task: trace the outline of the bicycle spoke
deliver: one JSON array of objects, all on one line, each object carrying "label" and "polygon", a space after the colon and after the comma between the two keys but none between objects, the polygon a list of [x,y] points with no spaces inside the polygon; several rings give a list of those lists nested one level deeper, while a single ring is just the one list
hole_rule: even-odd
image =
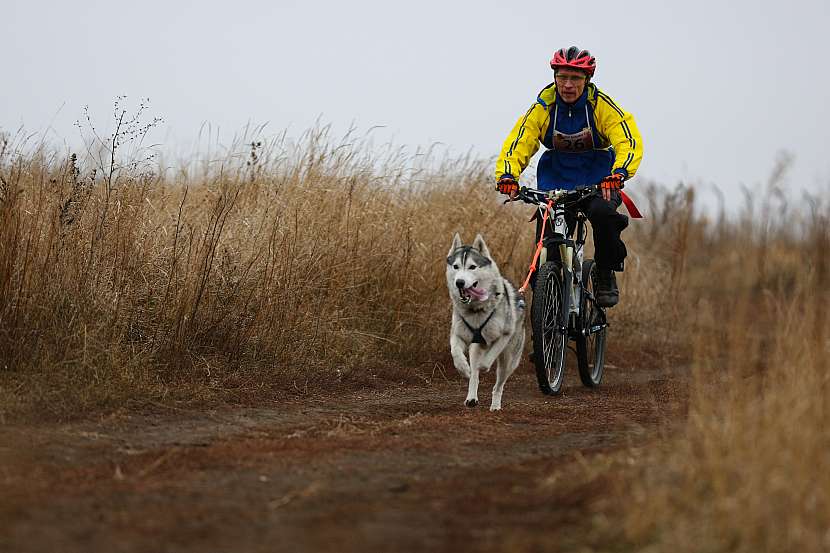
[{"label": "bicycle spoke", "polygon": [[559,367],[553,365],[559,365],[555,361],[558,355],[559,343],[561,334],[558,329],[557,320],[558,313],[561,301],[558,287],[552,285],[549,281],[546,290],[546,297],[544,313],[544,340],[543,344],[545,368],[549,382],[554,383],[558,376]]},{"label": "bicycle spoke", "polygon": [[563,304],[561,284],[561,268],[557,263],[544,264],[540,271],[534,296],[534,302],[531,308],[534,345],[534,361],[541,390],[547,394],[559,394],[564,374],[564,356],[566,352],[567,334],[562,334],[561,321]]},{"label": "bicycle spoke", "polygon": [[583,266],[584,283],[587,294],[581,303],[582,312],[579,317],[579,328],[580,334],[577,339],[577,354],[580,376],[583,384],[589,387],[595,387],[599,385],[603,375],[605,344],[607,329],[607,323],[603,310],[597,306],[594,296],[595,290],[594,284],[596,268],[592,261],[587,261]]}]

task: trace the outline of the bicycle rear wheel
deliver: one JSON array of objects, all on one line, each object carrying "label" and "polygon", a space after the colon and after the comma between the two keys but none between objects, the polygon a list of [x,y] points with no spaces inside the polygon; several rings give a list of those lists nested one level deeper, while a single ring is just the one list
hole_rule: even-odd
[{"label": "bicycle rear wheel", "polygon": [[533,359],[540,390],[547,395],[554,395],[560,392],[564,376],[564,367],[567,339],[567,329],[562,327],[564,303],[563,298],[562,271],[561,266],[558,262],[547,262],[541,266],[537,275],[531,306],[531,321],[533,341]]},{"label": "bicycle rear wheel", "polygon": [[[577,322],[576,351],[580,378],[585,387],[594,388],[599,386],[603,377],[607,334],[607,328],[604,310],[597,305],[594,299],[596,267],[594,261],[589,259],[583,262],[582,273],[582,280],[585,291],[581,295],[580,313]],[[587,298],[590,293],[591,299]]]}]

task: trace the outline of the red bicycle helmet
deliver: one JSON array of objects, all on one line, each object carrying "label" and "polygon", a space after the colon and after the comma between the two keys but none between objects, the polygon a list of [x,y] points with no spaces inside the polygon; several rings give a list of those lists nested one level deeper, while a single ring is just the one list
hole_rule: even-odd
[{"label": "red bicycle helmet", "polygon": [[553,70],[564,68],[574,69],[584,71],[590,78],[594,74],[596,67],[596,60],[588,50],[583,50],[574,45],[567,49],[562,48],[556,51],[551,60],[550,65]]}]

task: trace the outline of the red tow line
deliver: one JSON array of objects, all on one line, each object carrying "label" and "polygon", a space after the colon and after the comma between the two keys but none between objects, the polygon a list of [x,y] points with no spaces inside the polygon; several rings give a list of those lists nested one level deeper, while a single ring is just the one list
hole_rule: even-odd
[{"label": "red tow line", "polygon": [[532,274],[537,270],[537,262],[542,250],[546,224],[549,217],[549,213],[554,202],[551,198],[547,204],[547,208],[544,213],[540,237],[533,257],[530,265],[528,274],[524,282],[518,291],[522,295],[529,285]]}]

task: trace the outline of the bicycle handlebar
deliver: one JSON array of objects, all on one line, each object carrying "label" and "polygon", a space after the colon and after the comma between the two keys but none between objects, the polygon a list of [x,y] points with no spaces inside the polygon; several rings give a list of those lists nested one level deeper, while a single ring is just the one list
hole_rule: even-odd
[{"label": "bicycle handlebar", "polygon": [[508,199],[503,202],[506,204],[515,201],[522,201],[526,203],[535,205],[546,204],[550,199],[557,203],[573,203],[599,191],[599,185],[584,185],[571,190],[557,189],[547,191],[543,191],[526,187],[521,187],[518,192],[515,199]]}]

